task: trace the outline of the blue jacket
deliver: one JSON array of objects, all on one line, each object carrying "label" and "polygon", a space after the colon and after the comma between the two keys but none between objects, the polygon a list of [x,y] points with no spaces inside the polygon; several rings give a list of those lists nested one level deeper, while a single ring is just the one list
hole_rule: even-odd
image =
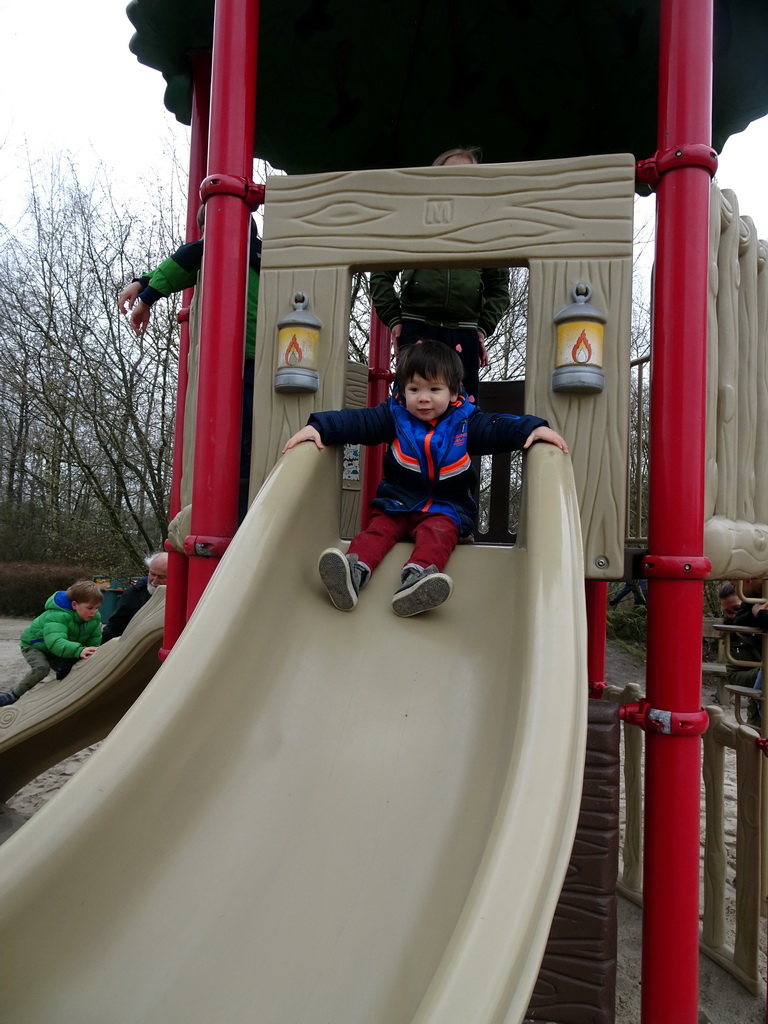
[{"label": "blue jacket", "polygon": [[438,421],[426,423],[407,413],[404,400],[395,386],[391,399],[373,408],[314,413],[307,422],[317,429],[324,444],[332,445],[344,443],[371,445],[388,443],[384,460],[384,475],[371,506],[389,513],[423,511],[447,515],[457,523],[461,537],[471,533],[477,516],[476,500],[477,474],[470,460],[471,456],[521,450],[530,432],[548,422],[535,416],[518,416],[482,413],[463,393]]}]

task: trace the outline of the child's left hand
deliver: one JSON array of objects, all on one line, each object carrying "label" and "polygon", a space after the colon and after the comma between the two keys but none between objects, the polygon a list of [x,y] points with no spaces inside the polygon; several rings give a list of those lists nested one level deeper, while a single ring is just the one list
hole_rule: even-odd
[{"label": "child's left hand", "polygon": [[569,451],[567,444],[561,435],[547,426],[541,426],[534,429],[528,437],[523,447],[526,450],[536,441],[543,441],[551,444],[557,447],[567,454]]},{"label": "child's left hand", "polygon": [[323,446],[319,431],[311,425],[307,425],[290,438],[282,450],[283,454],[297,445],[306,441],[312,441],[318,449],[323,450]]}]

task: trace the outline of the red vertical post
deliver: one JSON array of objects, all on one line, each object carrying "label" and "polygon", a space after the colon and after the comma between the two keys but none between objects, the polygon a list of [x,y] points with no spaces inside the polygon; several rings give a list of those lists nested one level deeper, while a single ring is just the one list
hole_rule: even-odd
[{"label": "red vertical post", "polygon": [[586,580],[585,585],[587,624],[587,666],[590,697],[600,698],[605,687],[605,664],[607,608],[607,582],[596,580]]},{"label": "red vertical post", "polygon": [[252,175],[259,17],[259,0],[216,0],[214,22],[208,174],[201,191],[206,207],[206,217],[200,331],[199,373],[191,532],[185,543],[189,564],[188,612],[192,612],[236,530],[241,426],[244,344],[250,213],[247,198]]},{"label": "red vertical post", "polygon": [[[200,204],[199,187],[206,174],[208,138],[211,60],[209,53],[201,52],[194,57],[193,94],[186,228],[185,240],[191,241],[199,237],[197,213]],[[189,311],[194,289],[188,288],[182,293],[182,308],[179,314],[180,336],[172,478],[169,513],[171,521],[181,509],[181,484],[183,461],[184,418],[188,380],[189,330]],[[161,660],[166,658],[186,624],[187,585],[188,557],[177,551],[167,540],[165,546],[168,553],[168,572],[165,611],[163,645],[160,651]]]},{"label": "red vertical post", "polygon": [[[390,333],[376,313],[372,306],[371,313],[369,343],[369,370],[368,403],[370,407],[377,405],[386,400],[391,380],[391,348]],[[370,518],[370,503],[373,499],[383,474],[383,457],[386,445],[367,447],[363,479],[361,523],[363,528],[368,525]]]},{"label": "red vertical post", "polygon": [[[667,715],[670,732],[646,731],[642,1024],[696,1024],[698,1017],[699,850],[700,814],[701,682],[702,580],[709,568],[703,556],[703,523],[709,191],[714,162],[711,139],[712,0],[661,0],[658,151],[654,160],[658,175],[651,390],[649,553],[643,564],[649,581],[648,623],[647,698],[651,708]],[[677,731],[680,715],[697,724],[688,733]]]}]

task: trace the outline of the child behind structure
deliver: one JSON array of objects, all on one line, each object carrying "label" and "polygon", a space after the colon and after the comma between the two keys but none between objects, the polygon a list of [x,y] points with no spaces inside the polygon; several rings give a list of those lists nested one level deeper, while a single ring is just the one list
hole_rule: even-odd
[{"label": "child behind structure", "polygon": [[22,632],[20,642],[22,654],[31,668],[25,677],[8,692],[0,694],[0,707],[17,702],[19,697],[42,681],[51,669],[60,670],[74,661],[87,658],[96,651],[101,642],[101,621],[99,608],[103,600],[103,591],[94,581],[77,581],[65,591],[57,591],[46,601],[45,610]]},{"label": "child behind structure", "polygon": [[375,496],[370,524],[353,539],[346,554],[333,547],[322,552],[319,563],[320,576],[335,607],[350,612],[376,567],[397,541],[412,537],[415,546],[401,573],[401,585],[392,598],[393,609],[399,616],[411,616],[441,606],[452,595],[452,580],[443,570],[459,538],[471,534],[478,510],[474,499],[477,477],[469,457],[529,448],[535,441],[546,441],[568,453],[565,440],[538,417],[486,414],[471,403],[461,385],[463,366],[456,352],[439,342],[425,341],[405,348],[398,361],[395,386],[389,400],[374,408],[317,413],[285,444],[284,452],[307,440],[319,447],[347,443],[373,445],[387,442],[383,478]]}]

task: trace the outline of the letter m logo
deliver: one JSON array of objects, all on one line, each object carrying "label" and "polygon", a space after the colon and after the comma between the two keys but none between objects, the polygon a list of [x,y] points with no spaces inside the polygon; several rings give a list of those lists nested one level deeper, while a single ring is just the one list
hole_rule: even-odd
[{"label": "letter m logo", "polygon": [[453,199],[427,199],[425,209],[425,224],[429,225],[450,224],[453,220]]}]

